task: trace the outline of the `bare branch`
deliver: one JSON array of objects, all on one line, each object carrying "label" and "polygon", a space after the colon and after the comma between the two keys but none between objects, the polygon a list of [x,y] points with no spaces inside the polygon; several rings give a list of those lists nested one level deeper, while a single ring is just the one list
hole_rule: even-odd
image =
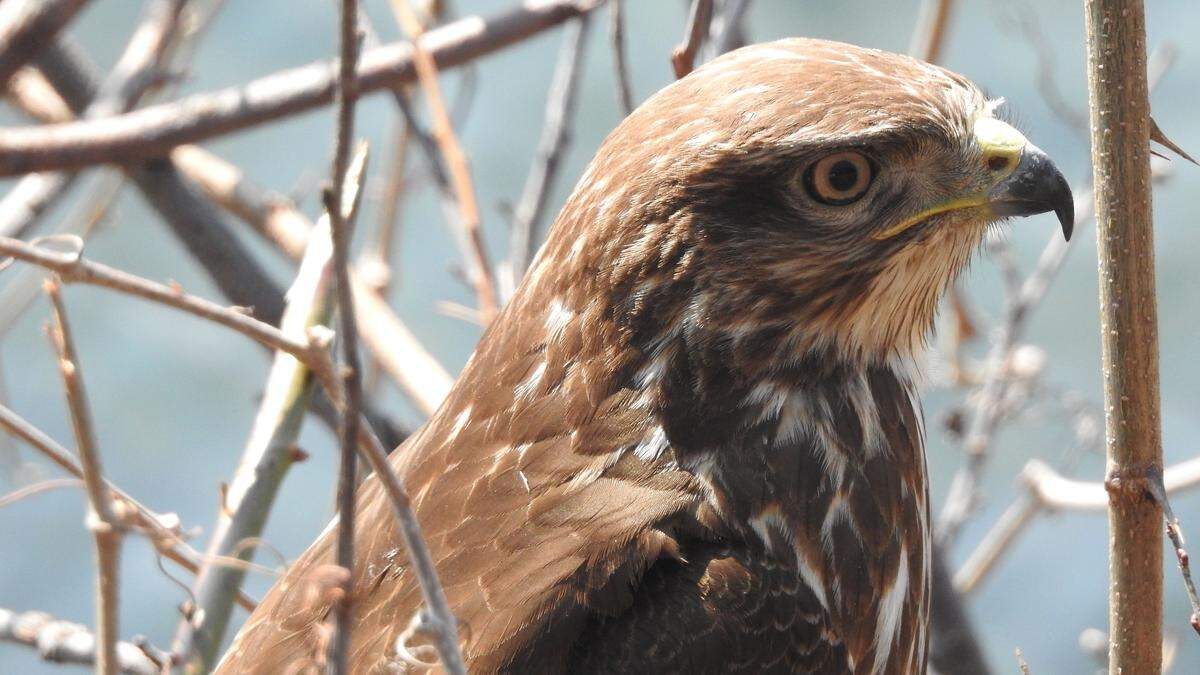
[{"label": "bare branch", "polygon": [[1166,534],[1172,543],[1187,595],[1192,611],[1189,623],[1196,632],[1200,635],[1200,599],[1190,571],[1189,555],[1184,547],[1184,538],[1181,531],[1179,521],[1171,506],[1164,483],[1162,474],[1149,476],[1149,492],[1164,512]]},{"label": "bare branch", "polygon": [[[177,31],[185,0],[159,0],[149,4],[142,19],[117,63],[82,116],[86,119],[98,119],[131,110],[157,80]],[[35,226],[42,215],[64,194],[77,178],[77,174],[61,172],[33,174],[25,177],[0,201],[0,235],[22,238]]]},{"label": "bare branch", "polygon": [[457,630],[457,621],[451,611],[430,553],[404,487],[390,465],[384,448],[376,443],[360,443],[359,448],[377,476],[401,525],[401,532],[420,586],[425,607],[414,617],[423,632],[434,636],[435,645],[441,660],[441,667],[452,675],[466,675],[466,669],[459,648]]},{"label": "bare branch", "polygon": [[229,308],[183,292],[181,288],[158,283],[82,258],[82,252],[62,253],[0,236],[0,255],[8,256],[54,271],[66,283],[83,283],[104,287],[172,307],[228,327],[270,348],[287,352],[319,372],[324,367],[326,377],[330,376],[328,361],[325,346],[310,339],[302,342],[283,334],[279,329],[250,317],[240,308]]},{"label": "bare branch", "polygon": [[1159,531],[1163,516],[1162,506],[1146,498],[1136,477],[1162,471],[1162,455],[1158,366],[1158,328],[1155,283],[1150,157],[1150,119],[1144,7],[1141,0],[1085,0],[1093,171],[1098,236],[1102,349],[1109,486],[1119,479],[1121,485],[1110,490],[1110,526],[1110,673],[1155,673],[1161,669],[1161,649],[1149,648],[1161,644],[1162,614],[1162,550]]},{"label": "bare branch", "polygon": [[0,9],[0,91],[4,88],[14,73],[34,56],[39,49],[55,37],[86,4],[88,0],[7,0]]},{"label": "bare branch", "polygon": [[[263,531],[279,487],[291,464],[297,459],[296,442],[313,385],[308,368],[289,354],[277,352],[266,384],[264,396],[237,470],[224,495],[202,568],[193,587],[197,610],[179,626],[173,651],[202,671],[215,666],[232,609],[232,591],[240,587],[246,571],[244,566],[224,563],[230,555],[248,561],[255,551],[244,542],[257,540]],[[294,282],[288,292],[288,306],[280,323],[281,332],[303,341],[310,330],[327,322],[331,309],[332,253],[328,215],[319,220]],[[357,205],[366,155],[360,152],[349,171],[347,204]]]},{"label": "bare branch", "polygon": [[[158,552],[194,574],[200,569],[195,561],[199,556],[181,537],[182,528],[176,514],[159,514],[150,510],[110,483],[106,486],[128,508],[121,514],[127,518],[126,526],[146,534]],[[72,476],[83,479],[83,472],[72,453],[8,408],[0,404],[0,426],[36,449]],[[257,603],[240,593],[237,602],[246,610],[252,610]]]},{"label": "bare branch", "polygon": [[[339,372],[342,391],[339,423],[340,455],[337,491],[338,515],[336,563],[347,572],[342,583],[344,591],[333,606],[334,631],[329,648],[330,673],[342,675],[348,672],[353,596],[354,548],[357,476],[357,446],[362,405],[361,368],[358,352],[358,338],[349,273],[349,251],[355,216],[353,201],[344,201],[354,128],[354,114],[357,97],[356,68],[360,43],[357,0],[342,0],[339,4],[339,55],[335,100],[336,118],[332,184],[323,191],[323,199],[330,225],[333,263],[342,355]],[[420,48],[414,45],[417,64],[421,63]]]},{"label": "bare branch", "polygon": [[97,652],[97,673],[112,675],[119,671],[116,648],[119,625],[119,577],[120,549],[123,526],[104,477],[81,371],[65,309],[57,283],[48,280],[44,286],[53,306],[54,323],[50,333],[56,351],[80,458],[83,477],[89,500],[90,510],[87,517],[87,525],[94,535],[97,561],[97,639],[100,646]]},{"label": "bare branch", "polygon": [[515,290],[536,249],[540,225],[544,217],[549,194],[564,155],[571,142],[572,132],[571,127],[579,86],[579,80],[588,27],[588,17],[584,15],[570,23],[564,36],[558,63],[547,101],[544,125],[534,160],[524,186],[520,200],[515,208],[510,240],[510,273],[509,294]]},{"label": "bare branch", "polygon": [[624,0],[609,0],[610,8],[609,34],[619,101],[624,115],[628,116],[634,110],[635,106],[626,54],[624,20]]},{"label": "bare branch", "polygon": [[681,79],[694,69],[695,58],[705,37],[708,33],[713,11],[713,0],[693,0],[687,22],[684,41],[674,48],[671,57],[671,62],[677,79]]},{"label": "bare branch", "polygon": [[480,216],[468,161],[457,139],[438,81],[438,65],[433,45],[429,45],[435,31],[426,33],[424,27],[409,6],[407,0],[392,0],[391,5],[394,14],[412,42],[412,63],[434,119],[434,134],[450,173],[460,213],[460,223],[469,246],[469,275],[475,290],[478,307],[486,321],[490,321],[498,310],[495,280],[480,227]]},{"label": "bare branch", "polygon": [[[312,225],[285,197],[267,192],[252,183],[234,166],[196,146],[184,146],[172,153],[176,162],[210,197],[242,219],[291,257],[297,258],[303,253]],[[431,415],[448,392],[453,380],[443,367],[432,357],[390,307],[352,270],[351,280],[358,324],[364,340],[380,364],[423,412]]]},{"label": "bare branch", "polygon": [[708,39],[708,48],[715,57],[747,44],[743,28],[743,19],[750,5],[750,0],[726,0],[720,10],[715,13],[710,28]]},{"label": "bare branch", "polygon": [[[20,613],[0,607],[0,642],[10,642],[36,648],[43,660],[54,663],[90,665],[98,663],[98,655],[96,651],[97,639],[87,627],[72,622],[57,620],[47,613],[33,611]],[[121,641],[116,644],[116,672],[132,675],[160,675],[163,665],[152,660],[147,654],[150,650],[131,642]]]},{"label": "bare branch", "polygon": [[[189,96],[173,103],[156,105],[111,118],[45,126],[0,130],[0,176],[112,163],[126,163],[164,154],[175,146],[221,135],[329,104],[333,97],[334,81],[332,64],[321,62],[271,75],[238,87]],[[527,3],[503,16],[485,21],[473,16],[429,32],[421,43],[439,69],[452,68],[515,43],[595,8],[590,0],[551,0],[534,5]],[[415,81],[412,46],[407,43],[394,43],[365,52],[358,73],[359,90],[364,93]]]}]

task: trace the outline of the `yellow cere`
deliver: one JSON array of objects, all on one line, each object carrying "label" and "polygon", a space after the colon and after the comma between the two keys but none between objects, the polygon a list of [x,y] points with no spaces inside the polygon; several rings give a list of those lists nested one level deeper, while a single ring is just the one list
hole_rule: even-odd
[{"label": "yellow cere", "polygon": [[[982,153],[984,162],[987,163],[997,157],[1007,159],[1004,171],[996,174],[997,181],[1012,172],[1016,167],[1022,152],[1028,141],[1020,132],[1007,123],[989,116],[981,115],[974,121],[973,132]],[[987,191],[957,197],[920,212],[872,236],[877,240],[888,239],[935,215],[955,210],[984,206],[988,203]]]}]

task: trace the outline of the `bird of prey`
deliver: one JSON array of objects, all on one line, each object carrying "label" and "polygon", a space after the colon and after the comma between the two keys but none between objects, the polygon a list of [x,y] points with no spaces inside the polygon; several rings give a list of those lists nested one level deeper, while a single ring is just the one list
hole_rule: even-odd
[{"label": "bird of prey", "polygon": [[[997,115],[999,105],[961,75],[907,57],[835,42],[793,39],[742,48],[720,57],[657,93],[612,131],[576,186],[515,296],[489,327],[442,407],[390,459],[410,495],[461,631],[462,650],[471,673],[923,673],[926,667],[930,586],[929,495],[914,367],[932,329],[939,298],[972,257],[991,226],[1005,218],[1054,211],[1069,238],[1073,204],[1068,184],[1046,155]],[[397,640],[422,602],[398,529],[379,482],[368,478],[359,491],[349,664],[355,673],[420,671],[398,657]],[[296,562],[247,620],[219,668],[221,673],[283,673],[319,664],[331,596],[314,591],[335,555],[331,529]]]}]

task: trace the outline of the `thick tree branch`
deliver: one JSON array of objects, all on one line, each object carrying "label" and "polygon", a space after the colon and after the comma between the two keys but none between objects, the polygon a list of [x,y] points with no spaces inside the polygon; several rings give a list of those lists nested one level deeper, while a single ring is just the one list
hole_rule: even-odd
[{"label": "thick tree branch", "polygon": [[586,15],[573,21],[566,31],[548,98],[542,134],[519,201],[514,211],[510,240],[510,273],[509,294],[515,290],[536,250],[541,222],[544,220],[547,201],[563,157],[571,142],[572,132],[571,127],[578,93],[583,51],[586,46],[588,19]]},{"label": "thick tree branch", "polygon": [[1162,459],[1158,369],[1158,341],[1155,285],[1150,158],[1150,121],[1147,78],[1145,22],[1142,0],[1086,0],[1088,77],[1099,258],[1101,323],[1110,509],[1110,636],[1109,667],[1111,673],[1155,673],[1161,671],[1162,587],[1162,506],[1148,497],[1148,476],[1162,474]]}]

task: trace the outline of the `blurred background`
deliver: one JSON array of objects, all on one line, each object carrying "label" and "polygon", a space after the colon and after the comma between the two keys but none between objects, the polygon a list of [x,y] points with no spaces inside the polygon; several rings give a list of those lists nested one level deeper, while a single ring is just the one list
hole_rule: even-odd
[{"label": "blurred background", "polygon": [[[172,310],[95,288],[65,287],[107,475],[154,510],[178,513],[186,527],[209,527],[217,510],[220,484],[230,478],[251,427],[270,362],[266,352],[240,335]],[[1081,632],[1107,626],[1106,520],[1103,513],[1063,513],[1034,519],[995,570],[965,599],[995,672],[1017,672],[1014,650],[1020,648],[1034,673],[1087,673],[1099,665],[1079,644]],[[1087,129],[1068,122],[1070,114],[1087,120],[1083,3],[959,0],[950,19],[940,62],[1007,100],[1006,109],[1030,139],[1052,156],[1076,187],[1090,182]],[[1016,477],[1031,457],[1057,463],[1076,442],[1079,419],[1063,411],[1063,395],[1102,420],[1094,226],[1077,228],[1069,258],[1021,340],[1045,352],[1033,399],[997,433],[982,487],[983,505],[948,552],[952,567],[961,563],[1006,508],[1024,491]],[[542,129],[546,98],[564,31],[559,27],[442,76],[474,175],[491,258],[501,260],[508,248],[509,209],[518,199]],[[1200,276],[1195,263],[1200,244],[1195,195],[1200,194],[1200,169],[1176,159],[1155,195],[1164,441],[1168,465],[1197,455],[1200,429]],[[81,490],[55,490],[0,508],[0,608],[45,611],[64,619],[93,624],[93,545],[83,523],[85,496]],[[391,304],[432,354],[453,374],[463,365],[480,334],[479,326],[438,309],[448,302],[474,307],[474,296],[459,276],[460,260],[419,153],[411,152],[393,257]],[[210,91],[335,54],[336,8],[330,0],[228,0],[199,43],[177,93]],[[203,146],[240,167],[257,183],[291,196],[313,218],[319,213],[319,185],[329,173],[333,115],[328,107],[207,142]],[[745,15],[744,32],[752,42],[807,35],[905,52],[918,17],[920,0],[815,1],[754,0]],[[126,187],[87,243],[87,257],[215,299],[221,294],[136,191]],[[74,446],[60,380],[44,330],[49,306],[41,296],[0,339],[0,374],[3,402],[69,448]],[[1149,48],[1175,44],[1179,55],[1151,97],[1156,121],[1182,148],[1200,153],[1200,126],[1195,123],[1196,92],[1200,89],[1200,3],[1184,0],[1147,0]],[[295,558],[326,525],[334,511],[335,438],[310,415],[299,442],[311,458],[291,469],[264,536],[285,558]],[[602,139],[621,119],[605,9],[593,15],[570,147],[548,203],[550,221]],[[168,647],[187,593],[159,570],[144,538],[128,537],[123,560],[122,636],[142,634]],[[669,0],[627,0],[625,33],[634,98],[641,100],[674,79],[668,55],[684,34],[687,3]],[[964,456],[947,423],[963,405],[963,389],[947,387],[948,365],[933,356],[925,401],[935,512]],[[370,142],[373,155],[357,240],[373,239],[397,111],[389,95],[374,92],[358,104],[356,134]],[[94,0],[67,30],[105,70],[118,58],[143,7],[129,0]],[[965,363],[977,364],[1003,311],[1003,278],[986,255],[969,270],[962,287],[971,313],[984,334],[966,347]],[[1172,554],[1165,559],[1165,626],[1177,644],[1173,672],[1200,672],[1200,642],[1188,627],[1189,608]],[[32,451],[0,435],[0,493],[59,474]],[[1026,274],[1057,227],[1052,215],[1015,222],[1006,236],[1017,264]],[[0,643],[0,673],[58,672],[67,667],[44,663],[27,647]],[[383,377],[373,399],[410,430],[421,422],[421,413]],[[244,228],[237,230],[280,286],[290,283],[293,264]],[[1172,497],[1185,532],[1200,538],[1200,496],[1185,492]],[[1069,462],[1073,475],[1095,481],[1103,478],[1103,448],[1094,446]],[[517,0],[456,0],[451,17],[494,14],[518,4]],[[399,37],[386,0],[363,0],[385,42]],[[48,216],[47,232],[80,205],[67,198]],[[273,579],[251,574],[246,590],[260,597]],[[30,122],[6,107],[0,117],[5,126]],[[264,550],[256,560],[275,567],[278,558]],[[191,577],[167,564],[187,584]]]}]

